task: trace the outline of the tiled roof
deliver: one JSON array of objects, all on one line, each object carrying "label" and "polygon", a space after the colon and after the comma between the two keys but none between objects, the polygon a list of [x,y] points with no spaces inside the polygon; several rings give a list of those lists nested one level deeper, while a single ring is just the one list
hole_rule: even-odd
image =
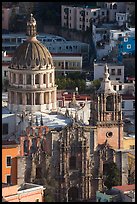
[{"label": "tiled roof", "polygon": [[131,184],[133,185],[127,185],[117,186],[113,186],[113,188],[117,189],[124,192],[128,191],[135,190],[135,184]]}]

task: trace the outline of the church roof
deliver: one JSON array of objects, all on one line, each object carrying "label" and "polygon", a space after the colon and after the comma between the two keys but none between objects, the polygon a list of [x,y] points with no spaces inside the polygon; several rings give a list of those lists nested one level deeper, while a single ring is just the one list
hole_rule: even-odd
[{"label": "church roof", "polygon": [[17,48],[12,58],[10,68],[13,69],[38,69],[38,70],[44,66],[47,65],[53,64],[52,56],[51,55],[47,48],[39,41],[36,38],[36,21],[31,14],[30,18],[27,23],[27,35],[28,37],[26,41],[24,42],[18,47]]}]

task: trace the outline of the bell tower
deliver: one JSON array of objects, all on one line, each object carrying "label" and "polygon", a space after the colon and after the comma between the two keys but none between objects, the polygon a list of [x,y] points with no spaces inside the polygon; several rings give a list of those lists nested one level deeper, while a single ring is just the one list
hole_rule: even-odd
[{"label": "bell tower", "polygon": [[122,147],[123,132],[122,111],[121,107],[122,99],[121,95],[114,90],[113,89],[111,85],[111,81],[109,79],[109,72],[107,64],[106,63],[104,70],[104,78],[99,89],[97,91],[96,95],[92,104],[91,105],[91,116],[90,125],[94,126],[95,127],[94,132],[94,147],[95,149],[98,144],[103,144],[107,139],[108,144],[114,148],[115,149],[121,149]]}]

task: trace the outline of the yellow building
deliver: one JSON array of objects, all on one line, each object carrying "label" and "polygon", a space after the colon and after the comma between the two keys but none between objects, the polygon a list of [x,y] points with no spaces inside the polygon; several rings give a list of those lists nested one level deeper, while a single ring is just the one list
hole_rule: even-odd
[{"label": "yellow building", "polygon": [[124,137],[123,140],[123,149],[135,149],[135,138],[133,137]]}]

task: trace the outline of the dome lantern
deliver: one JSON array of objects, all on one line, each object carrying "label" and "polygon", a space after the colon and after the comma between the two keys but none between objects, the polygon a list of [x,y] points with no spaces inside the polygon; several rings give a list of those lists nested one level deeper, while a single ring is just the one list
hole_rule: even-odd
[{"label": "dome lantern", "polygon": [[32,13],[31,12],[29,20],[27,22],[27,31],[26,35],[30,38],[36,37],[37,33],[36,25],[37,27],[36,22],[35,18],[34,18]]}]

